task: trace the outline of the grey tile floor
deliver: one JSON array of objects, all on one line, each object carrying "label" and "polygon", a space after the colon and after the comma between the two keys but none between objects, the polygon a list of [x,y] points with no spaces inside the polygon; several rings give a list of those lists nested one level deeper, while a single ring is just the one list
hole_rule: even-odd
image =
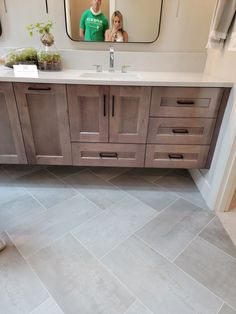
[{"label": "grey tile floor", "polygon": [[1,165],[0,170],[0,234],[7,243],[7,248],[0,253],[0,314],[119,314],[143,314],[160,313],[167,314],[212,313],[229,314],[236,313],[236,249],[216,216],[208,208],[186,170],[152,169],[98,168],[63,167],[13,166]]}]

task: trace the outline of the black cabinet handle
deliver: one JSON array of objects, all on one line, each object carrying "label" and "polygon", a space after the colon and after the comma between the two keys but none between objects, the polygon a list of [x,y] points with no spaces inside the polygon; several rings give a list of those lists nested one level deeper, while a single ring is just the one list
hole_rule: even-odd
[{"label": "black cabinet handle", "polygon": [[106,95],[104,95],[103,104],[103,114],[105,118],[106,115]]},{"label": "black cabinet handle", "polygon": [[172,132],[176,134],[188,134],[189,133],[188,129],[184,129],[179,128],[175,129],[172,129]]},{"label": "black cabinet handle", "polygon": [[99,153],[100,158],[118,158],[118,153],[114,152],[100,152],[100,155]]},{"label": "black cabinet handle", "polygon": [[35,91],[49,91],[52,89],[49,87],[44,87],[46,88],[41,87],[37,88],[38,87],[28,87],[28,90]]},{"label": "black cabinet handle", "polygon": [[115,97],[113,94],[112,99],[112,117],[114,117],[115,111],[115,107],[114,109],[115,105]]},{"label": "black cabinet handle", "polygon": [[177,100],[177,104],[182,105],[193,105],[195,102],[191,100]]},{"label": "black cabinet handle", "polygon": [[171,159],[184,159],[183,155],[181,154],[170,154],[167,156]]}]

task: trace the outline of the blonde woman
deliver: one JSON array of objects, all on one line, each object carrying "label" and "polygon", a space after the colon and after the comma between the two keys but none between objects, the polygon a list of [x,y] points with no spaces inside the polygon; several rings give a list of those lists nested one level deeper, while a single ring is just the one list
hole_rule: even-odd
[{"label": "blonde woman", "polygon": [[128,42],[128,34],[123,28],[123,17],[120,11],[119,12],[118,10],[114,12],[111,19],[111,25],[112,23],[111,29],[106,30],[105,35],[105,41],[116,42]]}]

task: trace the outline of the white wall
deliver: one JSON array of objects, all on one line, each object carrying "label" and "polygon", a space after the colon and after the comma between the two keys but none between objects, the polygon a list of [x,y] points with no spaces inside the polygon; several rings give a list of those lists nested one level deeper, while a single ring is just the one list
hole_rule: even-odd
[{"label": "white wall", "polygon": [[[236,163],[235,157],[236,147],[236,70],[236,52],[229,51],[228,48],[230,37],[230,35],[223,50],[219,50],[209,49],[207,59],[205,71],[208,74],[218,77],[222,79],[231,80],[234,82],[234,88],[232,89],[225,113],[212,164],[210,170],[191,171],[196,183],[210,208],[219,211],[227,210],[227,205],[230,200],[230,196],[235,185],[236,179],[236,175],[232,173],[232,165]],[[231,183],[227,185],[228,179]],[[234,28],[236,32],[236,22]],[[235,176],[233,179],[230,175]]]},{"label": "white wall", "polygon": [[[207,40],[211,16],[213,9],[216,0],[164,0],[160,35],[157,41],[152,44],[116,44],[114,49],[121,51],[145,52],[156,53],[156,58],[152,57],[150,63],[148,63],[149,54],[145,57],[141,54],[139,59],[137,53],[132,65],[141,67],[143,62],[143,70],[145,70],[145,66],[154,70],[171,71],[170,67],[174,65],[175,70],[180,71],[202,71],[204,67],[206,56],[205,44]],[[29,37],[26,30],[26,26],[31,23],[40,22],[51,20],[55,23],[53,31],[57,48],[64,50],[65,65],[72,66],[69,62],[74,60],[66,57],[68,49],[70,55],[81,57],[78,51],[86,50],[107,51],[110,44],[102,43],[93,43],[73,42],[67,36],[65,30],[64,0],[48,0],[49,15],[45,12],[45,1],[41,0],[6,0],[8,13],[5,13],[4,8],[3,1],[0,1],[0,10],[3,33],[0,39],[0,52],[4,50],[3,48],[32,46],[39,47],[39,39],[37,35],[32,38]],[[87,64],[94,64],[94,54]],[[86,64],[86,60],[83,60],[82,64]],[[75,49],[75,53],[70,52]],[[77,64],[80,64],[78,60]]]}]

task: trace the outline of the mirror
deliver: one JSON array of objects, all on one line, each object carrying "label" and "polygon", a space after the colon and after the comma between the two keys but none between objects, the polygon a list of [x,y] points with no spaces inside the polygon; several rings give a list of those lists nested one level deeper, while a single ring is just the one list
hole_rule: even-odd
[{"label": "mirror", "polygon": [[[160,28],[162,5],[163,0],[102,0],[101,7],[102,12],[107,18],[109,23],[109,27],[111,30],[111,17],[114,11],[119,10],[123,16],[123,28],[128,34],[128,42],[137,43],[153,43],[158,37]],[[80,19],[83,12],[91,7],[92,0],[64,0],[66,29],[67,34],[73,41],[84,41],[79,35],[80,25]]]}]

